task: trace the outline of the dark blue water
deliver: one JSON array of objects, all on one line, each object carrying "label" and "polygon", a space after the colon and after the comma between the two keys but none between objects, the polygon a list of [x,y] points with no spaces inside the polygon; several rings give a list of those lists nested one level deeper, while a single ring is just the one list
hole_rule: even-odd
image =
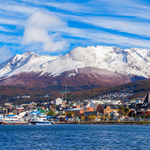
[{"label": "dark blue water", "polygon": [[150,126],[144,126],[110,125],[62,125],[40,126],[31,126],[27,125],[13,126],[8,126],[0,125],[0,149],[4,150],[7,149],[16,150],[14,149],[24,150],[28,149],[43,150],[47,149],[48,150],[85,150],[150,150]]}]

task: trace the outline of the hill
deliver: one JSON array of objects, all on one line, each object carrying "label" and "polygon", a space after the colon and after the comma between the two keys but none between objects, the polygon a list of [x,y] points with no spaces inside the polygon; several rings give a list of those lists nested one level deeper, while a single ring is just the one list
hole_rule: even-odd
[{"label": "hill", "polygon": [[128,101],[132,99],[139,98],[137,97],[141,98],[145,96],[149,91],[150,93],[150,79],[145,79],[147,80],[142,80],[125,84],[118,86],[116,86],[108,88],[96,88],[84,91],[82,91],[74,92],[70,93],[70,97],[77,97],[79,99],[112,99],[120,99],[124,101]]},{"label": "hill", "polygon": [[[30,89],[15,87],[0,87],[0,103],[1,105],[5,103],[3,102],[12,102],[15,104],[30,102],[34,101],[35,102],[41,102],[54,100],[55,98],[62,97],[63,94],[64,99],[65,97],[67,101],[74,100],[95,99],[120,99],[124,101],[128,101],[135,98],[139,97],[143,97],[147,94],[146,93],[150,92],[150,79],[145,79],[147,80],[143,80],[126,84],[118,86],[107,88],[106,87],[89,89],[90,90],[76,91],[68,91],[64,94],[62,93],[63,91],[52,90],[48,88],[42,88],[44,89],[38,88],[34,88]],[[21,96],[29,95],[31,97],[29,98],[24,98]],[[18,95],[18,99],[17,97]]]}]

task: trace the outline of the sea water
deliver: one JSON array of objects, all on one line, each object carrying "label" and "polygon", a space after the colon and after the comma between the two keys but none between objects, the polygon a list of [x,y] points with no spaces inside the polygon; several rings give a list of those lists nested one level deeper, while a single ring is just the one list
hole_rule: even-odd
[{"label": "sea water", "polygon": [[150,126],[134,125],[56,125],[46,126],[26,125],[0,125],[0,149],[3,150],[7,149],[14,150],[42,150],[150,150]]}]

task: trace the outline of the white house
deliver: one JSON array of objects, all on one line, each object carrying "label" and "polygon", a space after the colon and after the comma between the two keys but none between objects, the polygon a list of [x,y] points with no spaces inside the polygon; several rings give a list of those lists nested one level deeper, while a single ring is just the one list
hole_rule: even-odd
[{"label": "white house", "polygon": [[61,105],[63,101],[61,98],[58,98],[54,100],[53,103],[53,104],[57,105]]}]

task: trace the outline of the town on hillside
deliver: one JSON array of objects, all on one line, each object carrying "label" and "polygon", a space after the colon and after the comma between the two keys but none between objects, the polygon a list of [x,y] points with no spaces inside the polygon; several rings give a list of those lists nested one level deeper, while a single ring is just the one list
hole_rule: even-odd
[{"label": "town on hillside", "polygon": [[93,121],[97,122],[108,121],[145,121],[150,120],[150,93],[148,93],[143,99],[139,99],[133,100],[129,102],[124,103],[120,100],[106,100],[101,99],[97,100],[93,99],[88,100],[68,101],[61,99],[63,98],[58,98],[52,101],[48,102],[38,103],[34,102],[18,105],[14,105],[11,103],[5,103],[4,106],[0,106],[0,124],[24,124],[51,123],[55,124],[68,123],[73,123],[85,121]]}]

